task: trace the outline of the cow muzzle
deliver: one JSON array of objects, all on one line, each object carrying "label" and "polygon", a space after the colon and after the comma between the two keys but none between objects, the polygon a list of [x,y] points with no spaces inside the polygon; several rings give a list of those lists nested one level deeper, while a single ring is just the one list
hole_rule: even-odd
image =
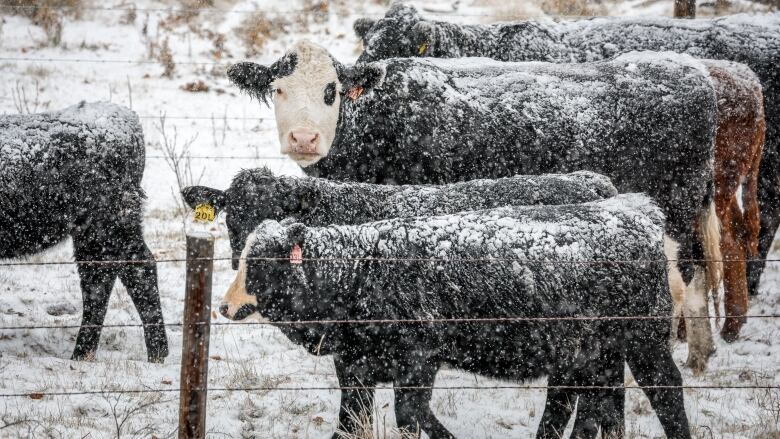
[{"label": "cow muzzle", "polygon": [[222,304],[219,308],[220,314],[229,319],[237,321],[243,320],[249,316],[257,312],[256,306],[249,304],[245,304],[240,306],[236,312],[231,314],[230,310],[230,306],[226,304]]},{"label": "cow muzzle", "polygon": [[286,138],[286,152],[295,158],[301,159],[319,157],[321,141],[322,137],[319,132],[306,128],[297,128],[290,131]]},{"label": "cow muzzle", "polygon": [[242,320],[257,311],[257,298],[247,293],[246,288],[246,264],[241,263],[236,277],[229,287],[219,307],[219,312],[225,317],[232,320]]}]

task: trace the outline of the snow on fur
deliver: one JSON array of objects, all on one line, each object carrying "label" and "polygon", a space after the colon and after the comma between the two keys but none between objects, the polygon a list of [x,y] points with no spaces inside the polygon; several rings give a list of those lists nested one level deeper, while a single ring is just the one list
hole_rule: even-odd
[{"label": "snow on fur", "polygon": [[[142,227],[144,195],[140,185],[144,169],[145,143],[137,115],[130,110],[110,103],[82,103],[59,111],[37,114],[0,116],[0,169],[0,209],[6,215],[0,226],[0,258],[17,258],[37,253],[59,243],[69,236],[73,238],[75,259],[80,261],[105,260],[145,260],[154,259],[144,240]],[[145,324],[163,324],[154,263],[104,265],[79,264],[78,268],[84,296],[83,325],[97,325],[97,328],[81,328],[73,355],[75,359],[91,358],[96,350],[111,288],[117,276],[128,289]],[[164,327],[155,326],[146,329],[145,337],[150,360],[163,361],[168,352]]]},{"label": "snow on fur", "polygon": [[759,261],[749,265],[750,292],[756,293],[766,257],[780,222],[780,189],[776,177],[780,169],[780,69],[780,13],[755,16],[745,14],[709,19],[681,20],[663,17],[606,17],[569,21],[528,21],[482,25],[465,25],[423,19],[413,7],[397,3],[390,8],[385,17],[377,21],[362,19],[354,29],[364,40],[364,51],[358,62],[364,62],[388,58],[422,56],[442,58],[456,58],[466,56],[487,57],[504,61],[582,62],[609,59],[616,55],[639,50],[674,51],[702,58],[730,60],[746,64],[760,79],[763,86],[767,124],[766,142],[760,167],[759,186],[759,199],[762,204]]},{"label": "snow on fur", "polygon": [[[299,223],[286,227],[274,221],[264,221],[256,230],[248,248],[247,290],[257,298],[259,313],[272,321],[350,319],[423,319],[588,316],[664,316],[656,320],[517,322],[435,325],[368,324],[362,325],[277,325],[292,341],[303,345],[313,353],[333,353],[341,386],[369,386],[390,380],[397,386],[430,386],[443,362],[474,373],[521,381],[550,374],[550,385],[623,385],[623,356],[640,384],[680,385],[682,381],[670,354],[668,339],[671,308],[663,252],[664,215],[645,195],[629,194],[581,205],[509,207],[438,216],[387,220],[359,225],[306,228]],[[416,396],[396,388],[396,418],[400,427],[421,427],[429,436],[450,437],[429,408],[430,393]],[[663,392],[654,408],[663,414],[664,430],[671,437],[689,437],[681,391]],[[340,425],[349,430],[348,412],[361,399],[371,401],[369,392],[343,392]],[[542,422],[540,432],[565,427],[570,411]],[[604,429],[612,418],[622,427],[622,403],[604,411]],[[297,265],[286,262],[294,245],[302,247],[304,262]],[[623,396],[608,392],[593,399],[580,399],[581,406]],[[627,265],[606,262],[626,259],[653,261]],[[438,258],[433,261],[381,261],[398,258]],[[494,262],[463,261],[463,259],[512,258]],[[366,258],[362,262],[342,258]]]}]

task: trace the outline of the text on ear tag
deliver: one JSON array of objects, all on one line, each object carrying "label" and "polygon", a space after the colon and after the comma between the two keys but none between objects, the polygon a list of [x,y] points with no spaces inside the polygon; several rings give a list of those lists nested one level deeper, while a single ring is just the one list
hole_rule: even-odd
[{"label": "text on ear tag", "polygon": [[291,264],[302,264],[303,257],[302,256],[302,249],[299,245],[295,244],[292,249],[290,254],[290,258],[289,259]]},{"label": "text on ear tag", "polygon": [[208,222],[213,222],[215,218],[215,210],[213,206],[209,204],[202,203],[195,206],[195,221],[207,223]]},{"label": "text on ear tag", "polygon": [[357,100],[357,98],[363,94],[364,88],[361,86],[358,86],[354,87],[348,91],[347,96],[353,101]]},{"label": "text on ear tag", "polygon": [[428,47],[428,43],[424,43],[420,45],[418,49],[418,55],[423,55],[427,49]]}]

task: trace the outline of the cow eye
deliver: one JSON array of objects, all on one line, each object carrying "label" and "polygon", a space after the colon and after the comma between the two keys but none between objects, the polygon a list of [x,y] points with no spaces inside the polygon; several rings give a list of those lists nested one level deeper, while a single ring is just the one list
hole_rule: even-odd
[{"label": "cow eye", "polygon": [[336,92],[336,86],[335,82],[329,82],[325,88],[324,97],[324,101],[326,105],[331,106],[335,102]]},{"label": "cow eye", "polygon": [[279,88],[278,87],[275,91],[277,95],[280,95],[284,92]]}]

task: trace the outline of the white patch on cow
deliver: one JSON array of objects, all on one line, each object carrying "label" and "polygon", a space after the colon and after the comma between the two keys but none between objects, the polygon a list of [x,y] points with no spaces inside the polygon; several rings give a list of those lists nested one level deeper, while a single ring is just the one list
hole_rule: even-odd
[{"label": "white patch on cow", "polygon": [[[274,105],[278,131],[282,154],[288,155],[302,167],[312,165],[327,155],[335,136],[341,99],[340,93],[342,89],[333,61],[326,49],[303,39],[290,50],[297,54],[297,63],[292,74],[278,78],[271,85],[274,91]],[[335,101],[330,105],[325,104],[325,89],[333,81],[336,85]],[[300,137],[305,138],[305,144],[300,143]]]},{"label": "white patch on cow", "polygon": [[[686,339],[689,349],[688,358],[686,364],[693,369],[694,373],[698,374],[704,371],[709,357],[714,351],[714,347],[707,300],[706,276],[701,268],[696,268],[694,276],[690,284],[686,286],[675,262],[668,262],[668,280],[673,303],[672,338],[676,338],[679,327],[679,318],[685,318],[686,328]],[[678,257],[679,243],[665,235],[664,240],[664,251],[668,260],[676,261]]]},{"label": "white patch on cow", "polygon": [[253,233],[248,236],[244,249],[242,251],[239,263],[239,268],[236,277],[232,282],[222,300],[220,308],[227,307],[227,311],[223,314],[232,320],[240,308],[245,305],[257,306],[257,302],[256,297],[247,293],[246,287],[247,265],[246,259],[249,252],[256,240],[256,235]]},{"label": "white patch on cow", "polygon": [[679,320],[682,316],[683,312],[683,304],[686,287],[679,270],[677,264],[679,245],[675,240],[664,234],[664,250],[666,257],[670,262],[667,263],[668,271],[668,280],[673,306],[673,313],[671,338],[676,340],[679,327]]}]

